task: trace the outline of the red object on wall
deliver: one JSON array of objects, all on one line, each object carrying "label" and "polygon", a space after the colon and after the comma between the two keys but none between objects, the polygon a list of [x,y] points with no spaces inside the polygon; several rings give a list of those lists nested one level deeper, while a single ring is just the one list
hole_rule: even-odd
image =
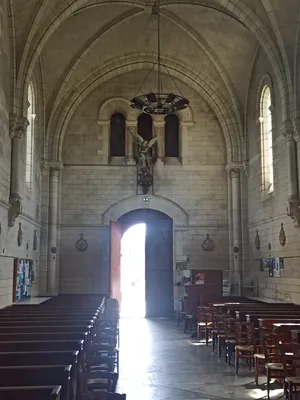
[{"label": "red object on wall", "polygon": [[223,270],[192,270],[193,282],[195,282],[195,277],[201,275],[204,279],[204,284],[193,284],[188,287],[188,296],[185,302],[186,311],[190,313],[195,312],[197,306],[207,305],[210,301],[216,301],[222,298],[223,284]]},{"label": "red object on wall", "polygon": [[110,222],[111,234],[111,238],[110,261],[110,292],[111,298],[114,298],[118,300],[119,304],[121,303],[121,278],[120,274],[121,274],[120,268],[121,264],[121,239],[122,237],[121,224],[117,222],[112,221]]}]

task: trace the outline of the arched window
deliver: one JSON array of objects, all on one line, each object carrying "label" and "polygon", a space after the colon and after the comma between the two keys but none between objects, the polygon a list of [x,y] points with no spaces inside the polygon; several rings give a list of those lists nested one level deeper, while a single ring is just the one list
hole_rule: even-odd
[{"label": "arched window", "polygon": [[26,178],[25,176],[27,186],[31,189],[33,178],[33,164],[34,152],[35,130],[36,107],[35,90],[31,81],[28,87],[28,100],[27,119],[29,123],[26,133]]},{"label": "arched window", "polygon": [[274,180],[273,157],[273,132],[272,109],[272,98],[270,86],[265,85],[262,90],[260,100],[260,115],[261,137],[261,149],[262,171],[262,182],[263,190],[268,194],[274,192]]},{"label": "arched window", "polygon": [[152,126],[153,124],[151,116],[148,114],[144,114],[144,113],[140,115],[138,119],[138,133],[143,139],[147,140],[151,140],[153,136],[153,128]]},{"label": "arched window", "polygon": [[[145,140],[146,140],[150,141],[153,137],[153,122],[151,116],[148,114],[144,114],[143,112],[138,118],[138,134]],[[155,147],[153,146],[150,150],[150,154],[153,155],[155,154]]]},{"label": "arched window", "polygon": [[115,113],[111,116],[110,123],[110,156],[113,157],[124,157],[125,155],[125,145],[126,125],[125,118],[123,114],[119,113]]},{"label": "arched window", "polygon": [[172,114],[165,116],[164,138],[165,142],[165,157],[179,157],[179,121],[177,116]]}]

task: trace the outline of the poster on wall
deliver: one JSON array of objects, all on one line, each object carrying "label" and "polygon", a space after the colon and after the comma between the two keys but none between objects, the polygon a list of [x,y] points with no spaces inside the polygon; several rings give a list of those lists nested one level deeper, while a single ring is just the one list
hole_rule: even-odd
[{"label": "poster on wall", "polygon": [[31,290],[32,276],[33,278],[32,271],[33,261],[28,259],[14,259],[14,283],[13,302],[17,302],[29,299],[31,296]]},{"label": "poster on wall", "polygon": [[280,262],[280,258],[275,258],[274,261],[275,259],[274,273],[274,277],[279,278],[281,275]]},{"label": "poster on wall", "polygon": [[197,272],[195,276],[195,284],[198,285],[204,285],[205,281],[205,274],[202,272]]}]

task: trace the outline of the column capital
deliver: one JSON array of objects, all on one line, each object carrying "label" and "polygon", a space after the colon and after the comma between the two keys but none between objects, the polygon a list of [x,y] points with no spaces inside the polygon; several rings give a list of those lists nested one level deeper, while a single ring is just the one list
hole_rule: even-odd
[{"label": "column capital", "polygon": [[294,127],[295,135],[297,140],[300,140],[300,118],[295,118],[294,121]]},{"label": "column capital", "polygon": [[49,167],[50,175],[52,177],[59,177],[60,173],[60,172],[63,168],[63,164],[60,162],[58,162],[48,161],[46,165]]},{"label": "column capital", "polygon": [[136,120],[126,120],[126,126],[130,128],[136,128],[137,126],[138,121]]},{"label": "column capital", "polygon": [[12,139],[16,137],[17,138],[21,138],[25,135],[28,125],[29,127],[29,121],[26,119],[28,118],[12,115],[14,116],[10,116],[10,138]]},{"label": "column capital", "polygon": [[295,129],[295,125],[293,121],[291,120],[285,120],[281,128],[281,134],[285,137],[287,142],[290,142],[295,140],[295,133],[296,133]]},{"label": "column capital", "polygon": [[231,172],[232,171],[237,172],[239,173],[242,168],[243,170],[244,166],[242,163],[235,162],[231,162],[233,163],[228,163],[225,168],[226,168],[226,169],[230,174]]}]

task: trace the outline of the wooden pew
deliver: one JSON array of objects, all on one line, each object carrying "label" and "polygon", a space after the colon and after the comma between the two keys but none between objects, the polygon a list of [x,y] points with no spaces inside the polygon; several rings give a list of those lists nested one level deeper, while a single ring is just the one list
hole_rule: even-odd
[{"label": "wooden pew", "polygon": [[0,366],[15,366],[44,365],[72,365],[71,376],[71,386],[74,399],[76,397],[78,382],[79,384],[79,374],[83,367],[79,362],[79,351],[37,351],[31,352],[26,351],[22,352],[0,352]]},{"label": "wooden pew", "polygon": [[4,341],[0,342],[0,352],[6,352],[13,351],[11,352],[30,351],[51,351],[64,350],[68,351],[69,350],[83,352],[83,348],[84,340],[61,340],[43,341],[39,341],[33,340],[35,341]]},{"label": "wooden pew", "polygon": [[83,340],[84,344],[83,348],[85,349],[88,344],[88,339],[89,335],[88,332],[54,332],[48,331],[50,332],[40,332],[28,333],[20,332],[0,333],[0,342],[11,341],[49,341],[55,340],[53,341],[60,340]]},{"label": "wooden pew", "polygon": [[89,333],[92,331],[92,325],[51,325],[33,325],[29,326],[19,325],[13,325],[11,326],[0,326],[0,333],[10,333],[17,332],[27,333],[46,332],[44,333],[53,332],[75,332],[73,333],[80,332],[85,332],[85,331]]},{"label": "wooden pew", "polygon": [[24,387],[0,387],[0,399],[3,400],[61,400],[61,396],[62,386],[26,386]]},{"label": "wooden pew", "polygon": [[38,366],[0,366],[0,387],[5,387],[10,386],[14,387],[21,386],[53,386],[62,385],[61,400],[71,400],[71,391],[70,382],[72,365],[40,365]]},{"label": "wooden pew", "polygon": [[292,341],[292,330],[295,330],[300,329],[300,322],[298,323],[292,322],[289,322],[285,323],[275,323],[273,324],[273,328],[274,338],[276,339],[276,343],[279,343],[280,340],[283,343],[291,343]]},{"label": "wooden pew", "polygon": [[288,317],[292,316],[293,318],[297,317],[300,318],[300,310],[286,310],[284,311],[280,310],[278,311],[274,310],[270,311],[266,310],[256,310],[252,311],[246,310],[248,311],[236,311],[235,314],[235,318],[240,321],[247,321],[255,317],[250,317],[253,316],[271,317],[273,316],[284,317]]}]

